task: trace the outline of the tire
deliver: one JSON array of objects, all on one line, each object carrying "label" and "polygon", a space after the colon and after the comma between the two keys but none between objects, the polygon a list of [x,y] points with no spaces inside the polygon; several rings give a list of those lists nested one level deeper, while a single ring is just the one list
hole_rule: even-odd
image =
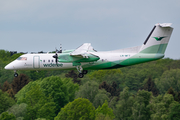
[{"label": "tire", "polygon": [[87,70],[82,70],[84,71],[81,73],[86,74],[89,72]]},{"label": "tire", "polygon": [[83,73],[79,73],[78,77],[81,78],[85,77],[84,76],[84,74]]},{"label": "tire", "polygon": [[18,73],[14,73],[14,77],[18,77]]}]

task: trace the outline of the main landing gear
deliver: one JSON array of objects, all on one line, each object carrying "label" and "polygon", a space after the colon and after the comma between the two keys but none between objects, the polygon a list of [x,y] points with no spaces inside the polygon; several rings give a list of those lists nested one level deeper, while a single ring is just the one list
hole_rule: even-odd
[{"label": "main landing gear", "polygon": [[15,74],[14,72],[14,77],[18,77],[18,73],[15,71],[14,70]]},{"label": "main landing gear", "polygon": [[78,66],[76,67],[79,73],[78,77],[81,78],[83,78],[85,74],[89,73],[88,72],[87,70],[82,70],[84,69],[80,66]]}]

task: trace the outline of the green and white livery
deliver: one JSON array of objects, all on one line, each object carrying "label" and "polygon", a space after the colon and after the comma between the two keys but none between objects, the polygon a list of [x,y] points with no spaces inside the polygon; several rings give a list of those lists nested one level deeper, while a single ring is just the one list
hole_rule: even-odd
[{"label": "green and white livery", "polygon": [[19,75],[16,72],[18,70],[51,70],[60,69],[64,70],[77,69],[79,72],[79,77],[81,78],[87,73],[87,69],[88,70],[109,69],[118,68],[132,65],[151,61],[156,60],[157,60],[164,57],[164,54],[171,35],[173,30],[172,26],[171,28],[171,23],[165,23],[161,24],[155,24],[155,25],[145,41],[142,46],[138,46],[129,48],[122,49],[110,51],[103,51],[98,52],[94,50],[90,43],[85,43],[78,48],[74,50],[69,50],[63,51],[61,50],[54,54],[55,53],[39,54],[25,54],[19,57],[19,58],[5,66],[5,69],[12,70],[16,71],[15,72],[14,77]]}]

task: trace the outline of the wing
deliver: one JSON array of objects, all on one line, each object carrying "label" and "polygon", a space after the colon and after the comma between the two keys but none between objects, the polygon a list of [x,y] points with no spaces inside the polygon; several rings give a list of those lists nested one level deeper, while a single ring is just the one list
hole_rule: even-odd
[{"label": "wing", "polygon": [[82,62],[89,62],[96,61],[100,59],[98,56],[94,55],[91,53],[89,52],[96,52],[93,48],[90,43],[85,43],[78,48],[72,52],[70,54],[71,57],[73,58],[74,62],[79,62],[77,63]]},{"label": "wing", "polygon": [[87,52],[95,52],[92,46],[91,47],[91,43],[84,43],[84,44],[77,48],[77,49],[70,53],[71,56],[82,57],[87,57]]}]

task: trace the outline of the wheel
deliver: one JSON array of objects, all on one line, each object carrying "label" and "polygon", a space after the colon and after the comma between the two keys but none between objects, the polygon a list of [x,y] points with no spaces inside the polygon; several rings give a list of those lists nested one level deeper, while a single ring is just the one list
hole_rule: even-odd
[{"label": "wheel", "polygon": [[78,77],[81,78],[85,77],[84,76],[84,74],[83,73],[79,73]]},{"label": "wheel", "polygon": [[83,74],[87,74],[89,72],[87,70],[83,70],[82,72]]},{"label": "wheel", "polygon": [[14,73],[14,77],[18,77],[18,73]]}]

